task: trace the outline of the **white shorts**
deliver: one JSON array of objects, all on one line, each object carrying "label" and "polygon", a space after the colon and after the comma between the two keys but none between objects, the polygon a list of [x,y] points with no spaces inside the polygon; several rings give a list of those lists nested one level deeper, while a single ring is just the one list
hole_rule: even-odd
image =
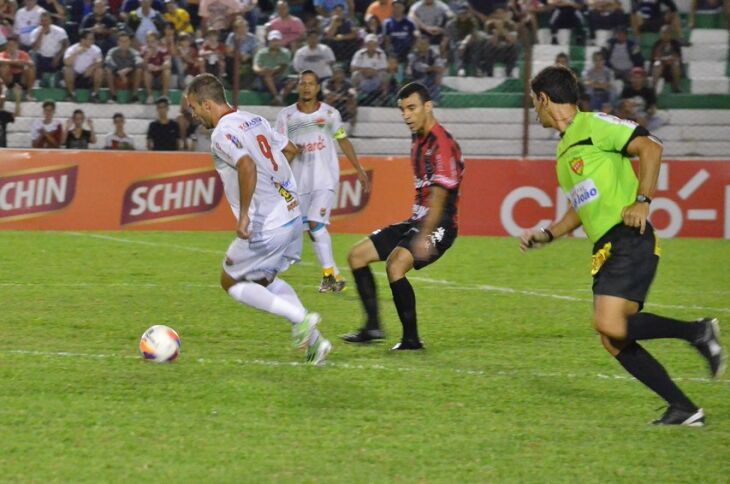
[{"label": "white shorts", "polygon": [[335,194],[334,190],[315,190],[313,192],[299,195],[300,208],[303,218],[303,223],[312,222],[321,223],[327,225],[329,224],[330,215],[335,201]]},{"label": "white shorts", "polygon": [[223,270],[234,279],[238,281],[244,280],[257,281],[262,279],[273,280],[277,274],[285,271],[293,264],[301,260],[302,241],[301,232],[299,226],[301,218],[297,217],[282,227],[253,234],[252,238],[248,240],[237,238],[229,245],[223,264]]}]

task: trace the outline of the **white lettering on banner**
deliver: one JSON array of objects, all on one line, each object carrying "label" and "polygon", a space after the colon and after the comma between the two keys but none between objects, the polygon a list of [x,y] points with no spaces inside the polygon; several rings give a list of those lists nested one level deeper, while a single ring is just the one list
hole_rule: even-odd
[{"label": "white lettering on banner", "polygon": [[661,229],[655,228],[657,235],[661,238],[671,238],[677,235],[682,228],[683,224],[683,216],[682,211],[678,204],[669,198],[659,197],[652,200],[649,217],[657,211],[663,211],[667,213],[669,220],[669,222],[667,226]]},{"label": "white lettering on banner", "polygon": [[63,175],[58,178],[54,177],[47,177],[35,179],[16,181],[3,184],[0,190],[0,210],[8,211],[20,209],[28,209],[39,206],[57,204],[62,204],[66,202],[68,179],[68,175]]},{"label": "white lettering on banner", "polygon": [[582,182],[575,185],[571,191],[569,196],[572,206],[578,211],[582,206],[597,200],[600,196],[600,194],[592,179],[587,179]]},{"label": "white lettering on banner", "polygon": [[[513,236],[519,236],[523,231],[535,227],[523,227],[517,224],[514,218],[514,209],[518,202],[524,199],[531,199],[535,201],[542,207],[548,208],[553,206],[552,200],[544,191],[536,187],[528,186],[523,186],[513,189],[504,199],[500,208],[500,218],[502,225],[509,234]],[[545,219],[538,222],[535,226],[548,225],[552,220]]]},{"label": "white lettering on banner", "polygon": [[131,193],[132,208],[129,212],[129,216],[138,216],[146,212],[155,213],[166,211],[212,204],[215,197],[215,178],[211,176],[204,180],[200,179],[158,184],[151,187],[145,186],[138,187]]},{"label": "white lettering on banner", "polygon": [[362,198],[362,186],[356,178],[355,180],[340,180],[335,197],[336,203],[335,209],[343,209],[349,206],[354,207],[360,206]]}]

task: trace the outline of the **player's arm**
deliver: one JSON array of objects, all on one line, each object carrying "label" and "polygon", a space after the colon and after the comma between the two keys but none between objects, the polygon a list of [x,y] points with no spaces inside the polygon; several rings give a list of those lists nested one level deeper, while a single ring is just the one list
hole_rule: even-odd
[{"label": "player's arm", "polygon": [[240,197],[239,201],[240,207],[239,219],[237,229],[237,236],[243,239],[247,239],[251,236],[248,227],[250,221],[248,216],[250,204],[254,193],[257,179],[256,165],[252,158],[248,155],[244,155],[239,159],[236,167],[237,169]]},{"label": "player's arm", "polygon": [[345,137],[337,138],[340,147],[350,163],[351,163],[357,172],[359,181],[362,185],[365,192],[370,192],[369,179],[367,174],[360,163],[354,148],[349,138]]},{"label": "player's arm", "polygon": [[299,154],[300,150],[293,142],[289,140],[287,144],[281,151],[287,159],[289,163]]},{"label": "player's arm", "polygon": [[640,228],[640,234],[644,233],[649,211],[650,200],[656,188],[660,168],[663,149],[661,142],[644,130],[647,135],[638,135],[630,141],[625,150],[630,157],[639,157],[639,184],[637,197],[641,195],[649,199],[643,202],[637,201],[625,208],[622,213],[623,220],[625,225]]},{"label": "player's arm", "polygon": [[577,213],[573,207],[569,205],[569,208],[560,220],[551,224],[547,227],[525,231],[520,237],[520,250],[524,252],[529,249],[540,247],[554,240],[570,233],[582,225],[582,223]]}]

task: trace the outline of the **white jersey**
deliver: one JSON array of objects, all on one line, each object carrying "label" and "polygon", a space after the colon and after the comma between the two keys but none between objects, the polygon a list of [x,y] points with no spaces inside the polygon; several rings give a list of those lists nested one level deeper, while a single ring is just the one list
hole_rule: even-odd
[{"label": "white jersey", "polygon": [[296,183],[290,167],[282,150],[288,143],[288,139],[273,130],[264,117],[244,111],[235,111],[221,117],[211,136],[211,149],[217,170],[222,180],[226,196],[234,215],[238,218],[240,210],[240,193],[237,167],[239,159],[244,156],[248,156],[255,162],[257,173],[257,181],[249,210],[249,217],[251,221],[251,231],[256,232],[275,229],[287,224],[300,215],[298,204]]},{"label": "white jersey", "polygon": [[302,149],[301,153],[291,163],[300,193],[305,194],[318,190],[335,190],[339,181],[339,164],[336,144],[336,140],[347,137],[339,112],[333,107],[325,103],[319,103],[318,109],[312,113],[302,113],[296,104],[284,108],[277,117],[276,124],[277,131],[287,137]]}]

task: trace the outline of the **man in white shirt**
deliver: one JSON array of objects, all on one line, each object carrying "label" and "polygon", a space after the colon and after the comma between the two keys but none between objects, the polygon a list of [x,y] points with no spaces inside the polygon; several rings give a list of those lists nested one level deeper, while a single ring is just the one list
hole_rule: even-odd
[{"label": "man in white shirt", "polygon": [[300,208],[302,212],[304,227],[313,243],[314,250],[323,272],[323,277],[319,287],[320,292],[341,292],[345,286],[345,281],[339,272],[332,253],[332,240],[327,228],[332,210],[335,204],[335,195],[339,181],[339,163],[335,140],[357,172],[364,191],[369,191],[369,180],[358,159],[354,148],[348,138],[339,113],[333,106],[317,101],[321,83],[313,70],[305,70],[299,74],[299,102],[285,108],[277,115],[276,130],[296,144],[301,150],[292,163],[293,170],[299,192]]},{"label": "man in white shirt", "polygon": [[99,91],[101,86],[103,75],[102,63],[103,59],[102,52],[100,48],[94,44],[94,34],[89,29],[82,32],[78,43],[71,46],[64,54],[64,76],[67,93],[66,100],[76,100],[75,90],[77,87],[85,89],[93,88],[90,100],[93,102],[99,102]]},{"label": "man in white shirt", "polygon": [[298,49],[294,56],[292,65],[298,74],[306,70],[312,70],[319,78],[321,82],[332,77],[333,72],[332,67],[336,60],[334,53],[330,47],[320,43],[320,33],[316,30],[310,30],[307,34],[306,45]]},{"label": "man in white shirt", "polygon": [[55,73],[59,71],[62,63],[64,53],[69,45],[68,35],[64,29],[56,25],[52,24],[50,13],[43,11],[41,15],[40,25],[33,30],[30,37],[33,51],[36,55],[36,74],[38,78],[42,77],[44,73]]},{"label": "man in white shirt", "polygon": [[301,220],[297,196],[297,187],[289,163],[299,150],[292,142],[272,129],[266,119],[256,114],[237,110],[228,104],[221,80],[210,74],[202,74],[195,77],[186,90],[185,96],[194,116],[207,129],[213,128],[211,149],[216,169],[223,183],[225,195],[237,220],[237,236],[227,251],[221,275],[221,287],[236,301],[287,319],[293,324],[292,335],[295,347],[306,348],[306,361],[317,366],[324,361],[333,346],[316,330],[321,316],[305,310],[292,287],[277,276],[300,259]]},{"label": "man in white shirt", "polygon": [[21,8],[16,11],[14,22],[14,31],[19,37],[21,48],[26,51],[30,50],[32,44],[31,35],[34,29],[40,25],[41,21],[41,14],[46,10],[37,5],[37,0],[26,0],[24,8]]},{"label": "man in white shirt", "polygon": [[386,54],[382,49],[378,47],[378,40],[377,35],[370,33],[365,38],[366,47],[356,52],[351,61],[352,81],[356,90],[370,95],[386,97],[388,90],[390,81],[390,77],[387,71],[388,64]]}]

